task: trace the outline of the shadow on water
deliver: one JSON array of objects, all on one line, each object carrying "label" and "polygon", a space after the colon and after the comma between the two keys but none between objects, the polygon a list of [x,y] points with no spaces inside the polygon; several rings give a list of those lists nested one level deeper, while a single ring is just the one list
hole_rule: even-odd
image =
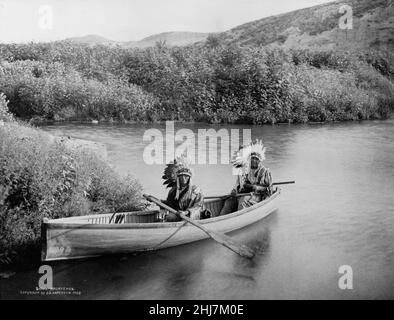
[{"label": "shadow on water", "polygon": [[255,251],[255,256],[251,259],[245,259],[239,256],[234,255],[232,259],[232,267],[234,271],[234,274],[241,275],[245,278],[255,281],[255,277],[256,273],[261,271],[261,269],[270,258],[271,232],[270,228],[272,224],[274,224],[277,218],[276,211],[270,215],[270,216],[255,224],[244,229],[236,231],[235,235],[240,235],[240,241]]}]

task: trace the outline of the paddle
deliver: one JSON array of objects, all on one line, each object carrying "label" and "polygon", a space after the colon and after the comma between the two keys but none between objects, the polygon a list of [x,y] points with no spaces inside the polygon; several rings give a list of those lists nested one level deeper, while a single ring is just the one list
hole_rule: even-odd
[{"label": "paddle", "polygon": [[[216,196],[212,196],[204,197],[205,200],[212,199],[224,198],[226,199],[230,197],[237,197],[235,198],[251,195],[251,193],[239,193],[234,195]],[[293,184],[296,182],[294,181],[285,181],[283,182],[276,182],[271,185],[275,186],[273,185],[280,185]]]},{"label": "paddle", "polygon": [[114,212],[110,218],[109,223],[110,225],[112,221],[117,212]]},{"label": "paddle", "polygon": [[252,192],[248,192],[250,193],[238,193],[234,195],[229,194],[231,195],[217,196],[212,196],[204,197],[204,200],[214,199],[218,199],[221,198],[226,199],[232,197],[238,198],[240,197],[247,196],[251,196],[252,194]]},{"label": "paddle", "polygon": [[271,185],[280,185],[291,184],[295,184],[295,181],[285,181],[283,182],[275,182]]},{"label": "paddle", "polygon": [[117,213],[118,212],[114,212],[110,218],[109,223],[110,225],[114,217]]},{"label": "paddle", "polygon": [[177,211],[163,203],[158,199],[152,196],[144,194],[143,196],[149,201],[154,203],[166,210],[177,215],[177,216],[195,226],[203,231],[210,237],[224,246],[243,257],[252,258],[255,254],[253,250],[246,246],[241,244],[236,243],[233,239],[223,234],[219,233],[209,230],[194,220],[187,217],[183,214],[178,213]]}]

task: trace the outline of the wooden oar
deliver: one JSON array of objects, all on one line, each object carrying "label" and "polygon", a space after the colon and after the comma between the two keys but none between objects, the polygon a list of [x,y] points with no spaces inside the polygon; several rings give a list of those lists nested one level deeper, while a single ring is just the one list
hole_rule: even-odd
[{"label": "wooden oar", "polygon": [[[228,195],[222,196],[224,195],[218,196],[212,196],[204,197],[205,200],[214,199],[218,199],[222,198],[226,199],[230,197],[237,197],[235,198],[251,195],[251,193],[237,193],[239,194],[232,195]],[[272,184],[273,186],[278,185],[293,184],[296,182],[294,181],[287,181],[283,182],[276,182]]]},{"label": "wooden oar", "polygon": [[111,224],[112,221],[115,216],[118,212],[114,212],[110,218],[109,220],[109,224]]},{"label": "wooden oar", "polygon": [[253,193],[251,192],[247,193],[238,193],[234,195],[226,195],[222,196],[224,195],[218,196],[210,196],[204,197],[204,200],[215,199],[221,199],[219,198],[226,199],[231,197],[240,198],[238,197],[249,196]]},{"label": "wooden oar", "polygon": [[275,182],[271,185],[280,185],[291,184],[295,184],[295,181],[285,181],[283,182]]},{"label": "wooden oar", "polygon": [[158,199],[152,196],[144,194],[143,196],[149,201],[154,203],[166,210],[175,214],[184,220],[195,226],[203,231],[210,237],[224,246],[236,253],[244,257],[250,258],[250,259],[254,257],[255,253],[252,249],[244,245],[238,243],[231,238],[223,234],[209,230],[200,224],[195,220],[190,219],[183,214],[178,213],[177,211],[163,203]]}]

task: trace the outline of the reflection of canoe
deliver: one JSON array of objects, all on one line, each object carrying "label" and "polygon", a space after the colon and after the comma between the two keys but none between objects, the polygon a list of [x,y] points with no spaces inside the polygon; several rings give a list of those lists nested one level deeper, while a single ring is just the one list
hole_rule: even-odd
[{"label": "reflection of canoe", "polygon": [[[42,260],[46,261],[83,258],[116,253],[124,253],[156,249],[175,246],[208,238],[208,235],[198,228],[189,224],[179,228],[184,222],[165,223],[159,222],[159,211],[146,211],[140,212],[118,213],[125,217],[122,219],[116,219],[109,225],[111,214],[94,215],[47,220],[42,223]],[[275,204],[280,192],[279,188],[270,198],[245,209],[226,215],[198,221],[212,231],[225,233],[245,227],[258,221],[276,210]],[[206,207],[212,212],[217,212],[222,208],[224,201],[220,199],[205,201]],[[122,223],[113,223],[117,220]]]}]

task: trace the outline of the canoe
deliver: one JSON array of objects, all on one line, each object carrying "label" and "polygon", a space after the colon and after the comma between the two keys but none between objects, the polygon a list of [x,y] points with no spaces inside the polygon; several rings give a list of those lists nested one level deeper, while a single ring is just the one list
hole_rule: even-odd
[{"label": "canoe", "polygon": [[[42,252],[41,257],[42,261],[50,261],[85,258],[113,254],[155,250],[184,244],[208,238],[207,234],[200,229],[183,221],[168,223],[159,222],[160,210],[117,213],[122,219],[115,218],[109,223],[112,214],[91,215],[56,219],[44,219],[41,232],[42,238]],[[201,220],[197,221],[212,231],[226,233],[243,228],[260,220],[276,210],[276,204],[280,191],[279,187],[271,197],[252,206],[226,215]],[[219,198],[205,201],[205,206],[213,213],[220,212],[225,200]],[[121,223],[113,223],[116,221]]]}]

